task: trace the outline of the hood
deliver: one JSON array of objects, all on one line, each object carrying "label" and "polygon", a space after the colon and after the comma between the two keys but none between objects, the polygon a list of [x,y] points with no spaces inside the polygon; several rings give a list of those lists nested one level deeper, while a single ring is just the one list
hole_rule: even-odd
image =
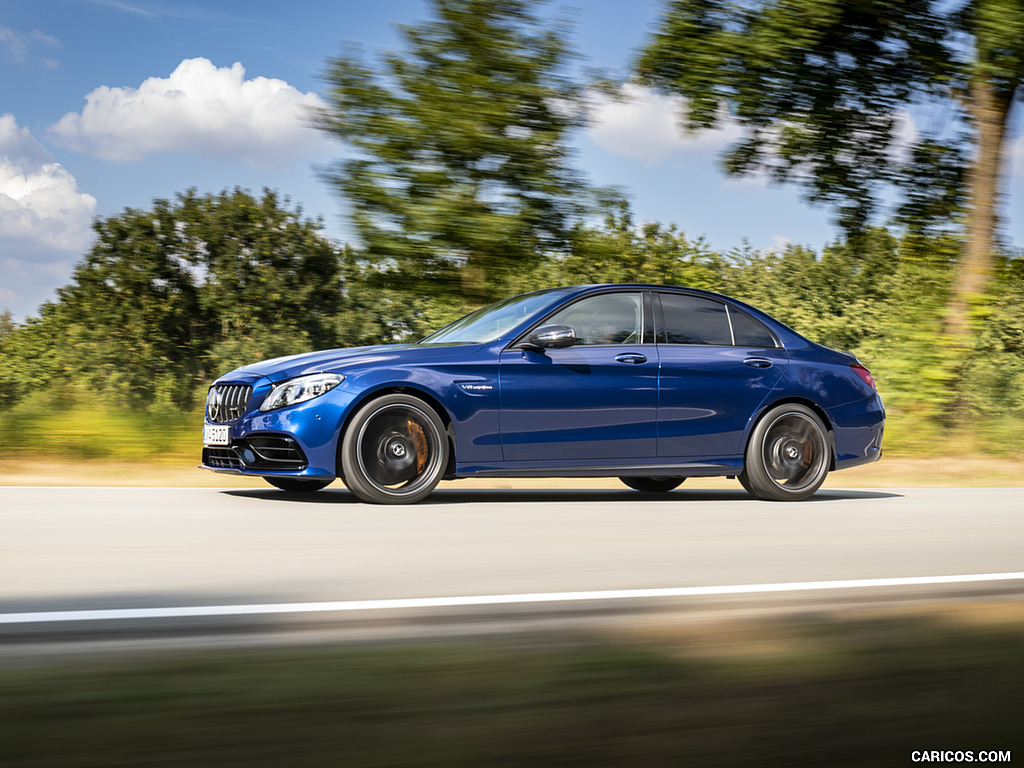
[{"label": "hood", "polygon": [[263,377],[274,383],[302,375],[326,372],[337,372],[344,373],[354,367],[365,365],[398,365],[417,362],[428,359],[433,360],[452,354],[463,355],[477,350],[481,345],[454,344],[450,345],[393,344],[317,351],[260,361],[237,369],[219,378],[223,381],[242,379],[251,381]]}]

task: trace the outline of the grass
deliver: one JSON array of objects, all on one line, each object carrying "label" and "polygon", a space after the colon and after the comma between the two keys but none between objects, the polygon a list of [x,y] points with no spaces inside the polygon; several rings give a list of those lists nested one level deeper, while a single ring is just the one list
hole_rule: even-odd
[{"label": "grass", "polygon": [[197,455],[201,441],[202,413],[150,413],[142,411],[120,411],[95,407],[62,407],[58,404],[31,401],[5,412],[0,412],[0,428],[6,437],[0,450],[0,460],[23,458],[77,462],[99,461],[144,463],[157,466],[179,464]]},{"label": "grass", "polygon": [[33,768],[101,766],[486,766],[876,766],[909,764],[912,749],[1024,750],[1024,610],[1019,603],[1003,607],[997,621],[965,622],[948,615],[838,617],[792,622],[748,621],[609,636],[535,636],[378,647],[345,646],[209,652],[65,663],[47,667],[0,670],[0,765]]}]

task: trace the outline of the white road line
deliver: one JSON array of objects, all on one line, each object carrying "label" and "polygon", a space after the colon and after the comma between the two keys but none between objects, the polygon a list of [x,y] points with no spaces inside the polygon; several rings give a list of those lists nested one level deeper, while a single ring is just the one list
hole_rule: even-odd
[{"label": "white road line", "polygon": [[1024,572],[999,573],[776,583],[717,586],[491,595],[293,603],[193,606],[10,613],[0,615],[0,624],[13,624],[227,616],[386,610],[582,601],[731,595],[843,589],[898,587],[1024,580]]}]

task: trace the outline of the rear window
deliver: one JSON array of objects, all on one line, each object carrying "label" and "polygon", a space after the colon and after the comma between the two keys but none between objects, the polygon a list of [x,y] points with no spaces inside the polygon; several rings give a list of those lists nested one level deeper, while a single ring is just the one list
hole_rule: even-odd
[{"label": "rear window", "polygon": [[733,344],[727,309],[723,303],[701,297],[679,294],[660,294],[664,320],[660,335],[662,343],[673,344],[696,344],[722,346],[729,346]]},{"label": "rear window", "polygon": [[734,337],[735,346],[773,348],[777,346],[776,339],[763,325],[748,315],[730,306],[729,311]]}]

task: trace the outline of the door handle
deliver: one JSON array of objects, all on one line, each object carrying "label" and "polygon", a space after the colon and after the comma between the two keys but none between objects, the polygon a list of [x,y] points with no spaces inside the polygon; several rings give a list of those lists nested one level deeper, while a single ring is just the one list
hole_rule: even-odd
[{"label": "door handle", "polygon": [[646,362],[647,358],[645,355],[637,353],[624,353],[616,356],[614,359],[619,362],[633,364],[640,364]]},{"label": "door handle", "polygon": [[748,358],[743,361],[745,365],[755,368],[769,368],[774,364],[771,360],[764,358]]}]

